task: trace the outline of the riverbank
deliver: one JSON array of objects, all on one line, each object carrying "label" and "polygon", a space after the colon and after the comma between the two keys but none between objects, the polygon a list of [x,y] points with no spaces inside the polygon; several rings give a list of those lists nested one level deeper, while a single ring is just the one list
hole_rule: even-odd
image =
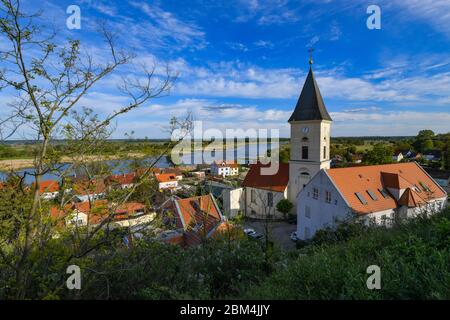
[{"label": "riverbank", "polygon": [[[143,153],[134,153],[120,154],[122,155],[97,155],[87,156],[76,158],[71,157],[63,156],[60,161],[62,163],[73,163],[77,161],[101,161],[114,160],[125,159],[142,158],[147,155]],[[34,167],[34,159],[10,159],[0,160],[0,171],[13,171],[30,168]]]}]

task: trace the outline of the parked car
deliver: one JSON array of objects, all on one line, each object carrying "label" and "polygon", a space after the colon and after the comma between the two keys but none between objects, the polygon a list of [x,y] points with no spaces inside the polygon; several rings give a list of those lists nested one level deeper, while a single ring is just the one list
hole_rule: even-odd
[{"label": "parked car", "polygon": [[296,242],[300,240],[297,236],[297,232],[295,231],[291,233],[290,238],[292,241]]},{"label": "parked car", "polygon": [[289,224],[297,224],[297,217],[292,217],[294,218],[290,218],[288,221]]},{"label": "parked car", "polygon": [[248,229],[244,229],[244,233],[249,237],[253,239],[259,239],[263,238],[263,235],[257,232],[254,229],[250,228],[246,228]]}]

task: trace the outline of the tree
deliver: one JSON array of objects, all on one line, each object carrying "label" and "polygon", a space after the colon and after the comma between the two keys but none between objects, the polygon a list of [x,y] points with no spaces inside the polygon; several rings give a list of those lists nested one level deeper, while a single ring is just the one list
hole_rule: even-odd
[{"label": "tree", "polygon": [[287,199],[282,199],[277,203],[276,207],[279,212],[283,213],[285,217],[290,213],[293,207],[293,204]]},{"label": "tree", "polygon": [[[26,126],[32,130],[25,138],[36,141],[33,145],[34,164],[33,177],[33,188],[16,188],[14,196],[24,201],[16,209],[11,208],[11,216],[4,216],[3,225],[13,229],[14,237],[8,236],[9,232],[2,233],[0,244],[0,266],[5,274],[11,274],[12,298],[24,299],[32,286],[31,278],[36,266],[35,258],[42,252],[46,252],[52,248],[55,224],[51,220],[49,204],[41,199],[40,187],[43,176],[47,173],[56,174],[63,182],[75,168],[83,171],[90,183],[104,170],[96,165],[93,157],[105,148],[105,142],[114,130],[112,123],[120,116],[142,106],[149,100],[168,93],[176,76],[166,68],[166,75],[154,77],[156,66],[133,69],[135,76],[123,76],[118,92],[129,101],[122,107],[112,111],[103,117],[96,115],[90,108],[80,108],[80,102],[96,84],[120,68],[131,68],[134,56],[116,47],[113,34],[103,27],[101,32],[105,45],[97,48],[103,52],[101,64],[86,50],[78,40],[70,40],[64,45],[59,45],[55,39],[55,34],[45,35],[40,31],[44,28],[35,22],[39,14],[27,14],[22,9],[20,0],[0,0],[0,30],[2,37],[8,41],[1,46],[2,68],[0,72],[0,89],[16,94],[16,100],[7,106],[2,115],[6,115],[0,122],[0,138],[5,139],[13,136],[19,128]],[[84,256],[108,243],[109,232],[102,231],[114,216],[114,206],[108,209],[112,215],[95,228],[85,230],[66,239],[72,241],[61,248],[60,260],[66,264]],[[68,152],[65,156],[74,158],[68,169],[60,163],[61,153],[52,142],[64,137]],[[134,188],[127,195],[123,195],[114,201],[116,207],[129,200]],[[59,209],[63,210],[71,197],[63,196],[60,200]],[[27,174],[11,173],[22,182]],[[61,288],[54,288],[56,293]],[[172,129],[178,124],[172,124]]]},{"label": "tree", "polygon": [[377,143],[379,144],[374,145],[373,149],[369,151],[364,155],[363,160],[364,163],[372,165],[379,164],[383,164],[392,163],[392,159],[393,151],[392,147],[382,143]]}]

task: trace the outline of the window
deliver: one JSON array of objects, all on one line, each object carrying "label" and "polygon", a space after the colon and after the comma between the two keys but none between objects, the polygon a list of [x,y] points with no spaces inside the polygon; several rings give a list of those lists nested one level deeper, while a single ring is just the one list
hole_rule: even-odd
[{"label": "window", "polygon": [[310,238],[310,231],[308,227],[305,227],[305,237],[306,239]]},{"label": "window", "polygon": [[373,190],[368,189],[370,190],[367,190],[368,195],[373,199],[371,200],[377,201],[378,199],[376,195],[371,191]]},{"label": "window", "polygon": [[252,189],[251,192],[251,203],[256,203],[256,191]]},{"label": "window", "polygon": [[380,193],[384,198],[388,198],[389,196],[386,190],[384,189],[378,189],[378,190]]},{"label": "window", "polygon": [[326,191],[325,194],[325,202],[327,203],[331,203],[331,193],[330,191]]},{"label": "window", "polygon": [[305,206],[305,216],[306,218],[310,218],[310,207],[309,206]]},{"label": "window", "polygon": [[318,188],[313,188],[313,199],[316,199],[317,200],[319,196],[319,192]]},{"label": "window", "polygon": [[302,159],[308,159],[308,146],[302,146]]},{"label": "window", "polygon": [[358,192],[355,193],[356,196],[362,204],[366,205],[367,203],[367,202],[363,196],[363,195]]},{"label": "window", "polygon": [[323,158],[326,159],[327,158],[326,147],[325,145],[323,148]]},{"label": "window", "polygon": [[414,185],[414,189],[416,192],[421,193],[422,192],[419,187],[415,184]]},{"label": "window", "polygon": [[423,182],[419,182],[419,183],[423,189],[424,191],[428,192],[432,191],[427,187],[429,186],[426,186]]},{"label": "window", "polygon": [[268,205],[268,207],[273,207],[273,193],[269,192],[267,195]]}]

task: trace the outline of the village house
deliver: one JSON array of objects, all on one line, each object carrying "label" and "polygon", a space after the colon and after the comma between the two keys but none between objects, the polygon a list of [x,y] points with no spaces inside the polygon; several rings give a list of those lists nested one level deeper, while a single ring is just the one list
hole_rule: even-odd
[{"label": "village house", "polygon": [[175,174],[167,173],[162,173],[160,174],[155,174],[155,177],[158,183],[158,186],[159,190],[171,189],[175,189],[178,188],[178,179],[177,179]]},{"label": "village house", "polygon": [[276,175],[264,175],[260,168],[269,167],[260,163],[256,163],[251,165],[242,185],[244,189],[243,196],[244,215],[248,217],[263,219],[270,218],[284,218],[283,214],[276,209],[276,206],[279,201],[288,197],[289,171],[289,164],[279,163],[279,169]]},{"label": "village house", "polygon": [[104,197],[106,193],[106,186],[103,179],[94,179],[92,180],[85,180],[79,181],[74,183],[72,190],[73,194],[73,200],[76,202],[82,202],[93,201],[98,200]]},{"label": "village house", "polygon": [[150,221],[149,217],[154,219],[154,215],[149,215],[143,219],[143,217],[146,213],[145,205],[137,202],[129,202],[122,204],[118,204],[110,203],[106,200],[98,200],[91,202],[79,202],[66,205],[63,210],[55,206],[51,207],[50,213],[53,218],[58,219],[66,226],[76,226],[80,227],[95,226],[101,223],[110,216],[111,220],[108,226],[113,227],[129,227],[141,223]]},{"label": "village house", "polygon": [[224,177],[229,176],[235,176],[239,174],[239,165],[233,161],[216,161],[211,164],[211,175],[216,176],[220,176]]},{"label": "village house", "polygon": [[402,152],[396,152],[392,157],[392,161],[395,162],[401,162],[404,158],[404,156]]},{"label": "village house", "polygon": [[318,230],[330,227],[335,227],[338,222],[360,219],[367,223],[383,224],[388,226],[396,219],[410,218],[422,213],[429,214],[440,211],[445,205],[447,196],[445,192],[426,172],[421,166],[414,162],[405,163],[329,169],[321,170],[307,185],[300,193],[298,198],[297,235],[298,239],[310,239]]},{"label": "village house", "polygon": [[45,181],[41,181],[39,185],[39,191],[42,198],[46,200],[50,200],[54,199],[58,196],[60,189],[60,187],[58,181],[52,180],[47,180]]},{"label": "village house", "polygon": [[108,177],[105,179],[105,183],[107,187],[124,189],[128,189],[132,188],[135,184],[137,178],[137,174],[133,172],[132,173],[128,173],[112,175]]},{"label": "village house", "polygon": [[179,168],[175,168],[169,167],[171,168],[167,168],[163,169],[163,173],[167,174],[171,174],[174,175],[177,180],[180,181],[183,179],[183,175],[181,170]]},{"label": "village house", "polygon": [[217,234],[229,229],[230,227],[222,213],[216,201],[212,195],[206,195],[182,199],[174,196],[163,204],[165,220],[166,224],[172,229],[162,233],[157,239],[167,243],[176,244],[186,247],[189,247],[198,245]]}]

